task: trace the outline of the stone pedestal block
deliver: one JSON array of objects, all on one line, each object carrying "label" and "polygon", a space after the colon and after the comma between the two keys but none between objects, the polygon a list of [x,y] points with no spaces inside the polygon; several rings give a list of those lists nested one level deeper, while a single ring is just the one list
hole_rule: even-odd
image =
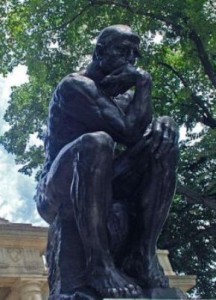
[{"label": "stone pedestal block", "polygon": [[36,282],[26,282],[25,284],[21,286],[20,291],[21,300],[43,300],[41,290],[41,285]]},{"label": "stone pedestal block", "polygon": [[[155,288],[153,289],[145,289],[144,292],[144,298],[137,298],[136,300],[156,300],[162,299],[167,300],[180,299],[182,300],[187,299],[187,296],[180,290],[176,288]],[[105,298],[102,300],[114,300],[114,299],[110,298]],[[123,300],[123,298],[117,298],[119,299],[115,299],[116,300]],[[135,300],[133,297],[133,299],[131,299],[127,298],[127,300]]]},{"label": "stone pedestal block", "polygon": [[181,290],[180,290],[176,288],[163,288],[165,289],[160,288],[156,288],[154,289],[146,289],[144,292],[146,298],[149,299],[169,299],[187,299],[186,293],[185,295]]}]

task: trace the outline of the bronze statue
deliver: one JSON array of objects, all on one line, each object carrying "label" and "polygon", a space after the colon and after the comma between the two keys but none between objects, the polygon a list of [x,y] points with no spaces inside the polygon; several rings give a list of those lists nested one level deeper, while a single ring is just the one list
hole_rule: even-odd
[{"label": "bronze statue", "polygon": [[[152,119],[151,89],[152,81],[150,74],[134,66],[140,55],[139,46],[140,38],[129,26],[116,25],[105,28],[100,34],[93,55],[93,59],[86,70],[68,75],[60,82],[55,91],[49,109],[49,118],[47,135],[45,141],[46,161],[37,191],[36,200],[39,213],[50,225],[47,257],[49,272],[50,299],[100,299],[104,297],[136,298],[143,296],[143,289],[160,288],[168,288],[168,281],[158,261],[156,253],[156,243],[168,213],[175,189],[178,154],[178,130],[174,121],[168,116]],[[119,143],[125,148],[117,154],[116,147]]]}]

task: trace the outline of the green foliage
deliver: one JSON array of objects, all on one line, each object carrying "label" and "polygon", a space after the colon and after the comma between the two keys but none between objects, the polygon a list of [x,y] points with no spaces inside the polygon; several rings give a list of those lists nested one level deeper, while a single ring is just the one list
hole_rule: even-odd
[{"label": "green foliage", "polygon": [[[28,68],[29,82],[17,88],[13,89],[9,106],[4,118],[12,126],[0,140],[7,150],[16,155],[17,163],[22,164],[21,171],[30,175],[32,170],[41,166],[43,159],[42,147],[31,146],[30,137],[35,134],[42,140],[47,116],[48,103],[54,88],[59,80],[68,73],[75,71],[89,62],[94,45],[94,39],[102,28],[112,24],[128,24],[142,36],[142,58],[138,64],[152,74],[154,84],[153,93],[153,102],[156,115],[171,115],[179,125],[187,128],[187,138],[181,144],[181,159],[179,169],[179,182],[177,188],[177,195],[168,221],[160,242],[171,251],[173,264],[178,272],[198,275],[197,292],[204,298],[214,297],[216,289],[213,279],[215,275],[216,252],[215,229],[216,191],[216,146],[216,105],[214,100],[216,95],[216,6],[212,0],[157,0],[153,1],[117,0],[25,0],[10,0],[0,4],[1,25],[0,30],[0,73],[6,74],[19,64],[25,64]],[[198,122],[203,127],[199,135],[192,131]],[[156,42],[155,37],[160,34],[161,42]]]},{"label": "green foliage", "polygon": [[182,197],[176,197],[171,210],[170,214],[159,243],[162,248],[169,249],[171,263],[173,268],[178,271],[178,274],[197,274],[197,283],[196,288],[192,290],[202,298],[205,299],[210,299],[214,297],[216,288],[215,283],[216,271],[215,264],[216,222],[216,213],[215,211],[199,205],[186,202]]}]

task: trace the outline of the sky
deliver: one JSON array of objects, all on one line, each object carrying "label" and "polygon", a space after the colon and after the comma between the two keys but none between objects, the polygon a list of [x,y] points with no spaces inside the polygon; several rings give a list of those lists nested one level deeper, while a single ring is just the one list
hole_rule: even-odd
[{"label": "sky", "polygon": [[[20,223],[31,223],[35,225],[44,226],[45,224],[39,216],[36,210],[33,198],[35,191],[36,183],[33,177],[27,176],[18,172],[19,167],[15,163],[13,155],[7,153],[7,151],[0,145],[0,218],[4,218],[11,222]],[[7,78],[0,77],[0,133],[1,135],[10,127],[3,119],[4,114],[8,104],[9,98],[10,100],[11,86],[19,85],[22,84],[28,80],[28,76],[26,74],[26,67],[22,66],[17,66],[14,70]]]}]

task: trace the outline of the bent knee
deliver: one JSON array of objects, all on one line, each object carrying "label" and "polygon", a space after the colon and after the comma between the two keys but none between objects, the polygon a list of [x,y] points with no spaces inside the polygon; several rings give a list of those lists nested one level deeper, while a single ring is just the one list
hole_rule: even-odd
[{"label": "bent knee", "polygon": [[168,116],[164,115],[166,116],[161,116],[156,119],[157,120],[162,123],[166,124],[170,124],[171,127],[172,125],[173,129],[174,127],[177,132],[178,128],[177,124],[172,117]]},{"label": "bent knee", "polygon": [[146,84],[152,85],[152,79],[151,75],[147,72],[145,72],[145,80]]},{"label": "bent knee", "polygon": [[87,147],[92,148],[95,150],[99,149],[100,150],[104,149],[102,150],[108,149],[113,150],[114,142],[110,135],[105,132],[101,131],[97,132],[91,133],[88,133],[83,135],[81,139],[82,141],[83,146],[89,148]]}]

